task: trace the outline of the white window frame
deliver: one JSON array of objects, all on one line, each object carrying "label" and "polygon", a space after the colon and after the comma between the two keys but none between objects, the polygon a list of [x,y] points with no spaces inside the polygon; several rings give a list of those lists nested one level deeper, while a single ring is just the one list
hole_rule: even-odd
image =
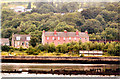
[{"label": "white window frame", "polygon": [[76,37],[74,37],[74,40],[76,40]]},{"label": "white window frame", "polygon": [[65,37],[62,39],[65,40]]},{"label": "white window frame", "polygon": [[25,38],[28,40],[30,40],[30,37]]},{"label": "white window frame", "polygon": [[71,37],[69,37],[69,40],[71,40]]},{"label": "white window frame", "polygon": [[49,37],[47,37],[47,40],[49,40]]},{"label": "white window frame", "polygon": [[60,40],[60,37],[58,37],[58,40]]},{"label": "white window frame", "polygon": [[17,45],[20,45],[20,42],[17,42]]},{"label": "white window frame", "polygon": [[54,40],[56,38],[53,37],[52,39]]},{"label": "white window frame", "polygon": [[16,40],[20,40],[20,36],[18,36],[17,35]]}]

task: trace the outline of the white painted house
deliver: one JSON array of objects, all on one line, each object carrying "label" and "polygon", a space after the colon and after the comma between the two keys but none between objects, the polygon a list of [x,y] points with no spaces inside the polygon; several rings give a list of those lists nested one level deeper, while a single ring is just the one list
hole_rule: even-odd
[{"label": "white painted house", "polygon": [[11,7],[10,9],[12,9],[16,12],[20,13],[30,11],[33,9],[26,9],[25,7],[21,6],[16,6],[15,8]]}]

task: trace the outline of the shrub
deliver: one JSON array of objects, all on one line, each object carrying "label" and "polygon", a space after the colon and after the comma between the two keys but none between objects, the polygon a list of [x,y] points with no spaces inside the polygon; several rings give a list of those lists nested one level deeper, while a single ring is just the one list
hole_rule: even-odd
[{"label": "shrub", "polygon": [[33,55],[38,55],[40,53],[38,52],[34,52]]},{"label": "shrub", "polygon": [[35,54],[33,53],[37,51],[33,48],[31,47],[27,49],[26,52],[26,54],[27,52],[29,56],[30,55]]},{"label": "shrub", "polygon": [[19,51],[23,51],[23,48],[21,47],[20,46]]},{"label": "shrub", "polygon": [[8,52],[10,49],[10,47],[6,45],[2,46],[1,47],[2,51],[4,51]]},{"label": "shrub", "polygon": [[80,57],[84,57],[84,54],[81,54]]},{"label": "shrub", "polygon": [[39,50],[44,51],[44,46],[41,44],[39,44],[37,48]]}]

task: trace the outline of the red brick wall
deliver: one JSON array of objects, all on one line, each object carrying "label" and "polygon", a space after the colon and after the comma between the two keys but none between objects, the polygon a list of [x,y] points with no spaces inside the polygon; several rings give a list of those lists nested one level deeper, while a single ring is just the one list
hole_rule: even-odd
[{"label": "red brick wall", "polygon": [[[79,42],[80,39],[80,37],[78,37],[76,36],[76,40],[74,39],[75,37],[71,37],[71,40],[69,40],[69,37],[65,37],[65,40],[63,39],[64,37],[60,37],[60,40],[59,41],[57,36],[50,36],[48,41],[46,36],[44,41],[44,45],[46,43],[50,44],[50,43],[54,43],[56,47],[58,44],[68,43],[73,41]],[[85,38],[81,38],[81,42],[85,43],[84,42],[86,42],[89,41],[89,37],[87,37],[87,40]],[[56,38],[53,40],[53,37]],[[56,39],[56,40],[55,39]]]}]

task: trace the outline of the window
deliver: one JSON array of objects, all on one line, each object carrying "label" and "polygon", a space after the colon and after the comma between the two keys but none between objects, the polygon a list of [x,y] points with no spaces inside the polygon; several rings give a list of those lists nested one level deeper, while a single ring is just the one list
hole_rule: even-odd
[{"label": "window", "polygon": [[27,37],[27,40],[30,40],[30,37]]},{"label": "window", "polygon": [[16,37],[16,40],[20,40],[20,37]]},{"label": "window", "polygon": [[54,36],[52,39],[54,40]]},{"label": "window", "polygon": [[20,42],[17,42],[17,45],[20,45]]},{"label": "window", "polygon": [[26,42],[26,45],[28,45],[28,42]]},{"label": "window", "polygon": [[21,44],[24,45],[24,42]]},{"label": "window", "polygon": [[71,37],[69,37],[69,40],[71,40]]},{"label": "window", "polygon": [[65,40],[65,37],[62,39]]},{"label": "window", "polygon": [[49,37],[47,37],[47,40],[49,40]]},{"label": "window", "polygon": [[76,37],[73,39],[76,40]]},{"label": "window", "polygon": [[58,37],[58,40],[60,40],[60,37]]}]

